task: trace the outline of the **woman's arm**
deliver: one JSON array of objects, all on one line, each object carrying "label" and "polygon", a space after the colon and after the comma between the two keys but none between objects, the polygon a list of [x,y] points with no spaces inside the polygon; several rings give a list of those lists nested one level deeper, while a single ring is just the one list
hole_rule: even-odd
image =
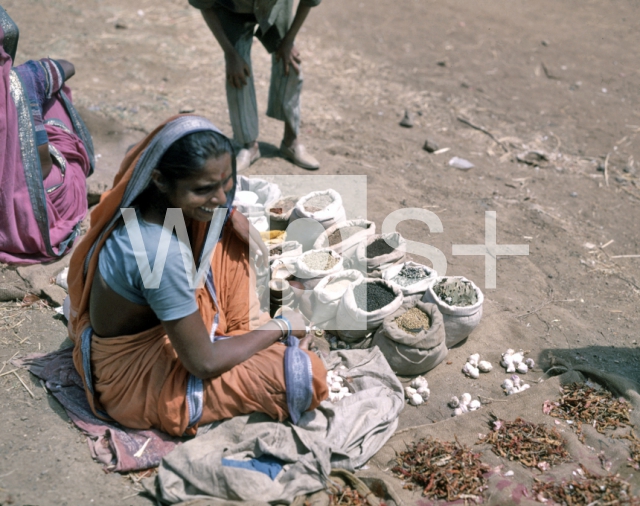
[{"label": "woman's arm", "polygon": [[[253,331],[241,335],[211,343],[209,338],[209,334],[198,311],[180,319],[162,322],[172,344],[184,366],[193,375],[202,379],[217,377],[277,342],[283,335],[281,326],[273,320]],[[298,337],[304,337],[306,333],[304,321],[301,315],[295,312],[289,312],[287,316],[293,328],[292,334]]]}]

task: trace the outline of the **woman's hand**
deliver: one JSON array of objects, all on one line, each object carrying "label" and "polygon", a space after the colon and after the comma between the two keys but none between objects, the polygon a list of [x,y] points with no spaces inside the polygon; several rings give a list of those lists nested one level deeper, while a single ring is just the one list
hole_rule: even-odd
[{"label": "woman's hand", "polygon": [[258,256],[257,263],[259,268],[266,269],[269,263],[268,259],[269,255],[268,250],[258,231],[243,214],[236,210],[231,216],[230,220],[234,230],[241,240],[250,246],[250,250],[257,252]]},{"label": "woman's hand", "polygon": [[284,66],[284,72],[287,77],[289,74],[289,67],[291,66],[296,73],[299,74],[301,61],[300,54],[293,42],[286,37],[276,51],[275,54],[276,61],[282,61]]},{"label": "woman's hand", "polygon": [[287,308],[283,308],[282,315],[290,322],[292,329],[292,335],[299,338],[304,338],[306,335],[306,323],[304,318],[300,312]]}]

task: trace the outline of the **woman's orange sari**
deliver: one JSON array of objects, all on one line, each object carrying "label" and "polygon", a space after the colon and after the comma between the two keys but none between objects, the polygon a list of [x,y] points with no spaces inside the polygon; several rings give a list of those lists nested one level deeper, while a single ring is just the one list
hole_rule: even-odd
[{"label": "woman's orange sari", "polygon": [[[284,371],[284,346],[275,344],[220,376],[203,382],[202,414],[197,423],[190,422],[187,388],[190,374],[182,365],[161,324],[138,334],[107,338],[90,335],[90,371],[86,370],[87,358],[83,350],[81,336],[90,325],[89,304],[92,281],[97,271],[99,251],[112,229],[113,217],[119,214],[135,171],[143,170],[140,161],[156,136],[161,135],[166,125],[203,119],[191,116],[179,116],[160,126],[126,155],[111,190],[105,193],[91,215],[91,227],[72,255],[68,279],[70,302],[69,336],[74,343],[74,363],[84,381],[89,403],[95,414],[104,418],[109,417],[125,426],[138,429],[157,428],[171,435],[195,434],[197,425],[256,411],[263,412],[281,421],[288,417]],[[250,315],[257,315],[257,299],[249,297],[252,274],[248,256],[248,246],[239,239],[230,226],[226,226],[213,254],[212,268],[218,307],[206,287],[197,290],[196,295],[200,313],[207,328],[211,328],[215,315],[220,313],[216,335],[231,336],[247,333],[250,329]],[[315,354],[309,353],[313,374],[313,398],[309,409],[314,409],[327,396],[326,371],[322,362]],[[188,225],[194,253],[202,249],[208,224],[194,221]]]}]

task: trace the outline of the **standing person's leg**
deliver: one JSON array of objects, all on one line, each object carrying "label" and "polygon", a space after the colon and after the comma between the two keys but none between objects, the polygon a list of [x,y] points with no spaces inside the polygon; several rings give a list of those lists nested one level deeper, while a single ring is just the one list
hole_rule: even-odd
[{"label": "standing person's leg", "polygon": [[246,79],[247,84],[239,88],[234,87],[227,79],[226,84],[226,90],[229,113],[235,141],[242,147],[238,153],[236,162],[238,171],[245,169],[252,163],[260,157],[257,140],[259,133],[258,113],[251,59],[251,50],[256,22],[254,17],[250,15],[239,15],[221,8],[216,11],[224,27],[225,33],[236,50],[249,66],[250,74]]},{"label": "standing person's leg", "polygon": [[287,0],[287,6],[282,9],[272,29],[259,37],[264,46],[272,55],[272,65],[267,116],[284,122],[284,132],[283,139],[280,149],[283,156],[297,165],[308,170],[314,170],[319,168],[319,164],[315,158],[307,153],[306,149],[298,140],[300,125],[300,96],[304,79],[302,72],[298,73],[290,65],[288,75],[286,75],[283,61],[278,61],[274,53],[281,43],[281,38],[288,30],[292,21],[293,0]]}]

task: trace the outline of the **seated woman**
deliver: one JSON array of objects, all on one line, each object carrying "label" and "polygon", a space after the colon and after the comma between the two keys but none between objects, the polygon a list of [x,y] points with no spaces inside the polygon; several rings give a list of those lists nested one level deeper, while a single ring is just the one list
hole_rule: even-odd
[{"label": "seated woman", "polygon": [[79,232],[79,224],[87,213],[86,178],[93,170],[93,148],[90,135],[70,100],[70,91],[64,84],[75,72],[73,65],[63,60],[44,59],[37,61],[29,61],[12,69],[18,42],[18,29],[6,12],[0,6],[0,179],[1,183],[0,204],[2,215],[0,222],[0,263],[28,264],[49,261],[66,254]]},{"label": "seated woman", "polygon": [[[74,363],[84,380],[88,399],[96,415],[135,429],[157,428],[174,436],[193,435],[198,425],[258,411],[282,421],[291,415],[294,422],[303,411],[315,409],[328,395],[325,366],[315,354],[309,352],[307,338],[298,347],[278,343],[287,340],[293,345],[306,335],[303,317],[292,311],[285,320],[269,320],[253,330],[260,322],[249,260],[249,242],[255,235],[245,217],[230,208],[235,190],[235,157],[229,140],[204,118],[181,115],[157,129],[127,154],[112,187],[91,214],[91,227],[72,255],[68,280],[71,305],[69,328],[74,345]],[[222,208],[226,219],[220,235],[211,236],[215,246],[205,287],[191,288],[180,251],[192,250],[205,263],[204,245],[208,233],[214,234],[215,210]],[[151,270],[162,253],[163,230],[165,243],[171,238],[158,288],[151,287],[138,266],[139,257],[147,257]],[[180,209],[187,229],[189,245],[164,222],[168,209]],[[143,245],[137,242],[126,212],[133,207]]]}]

